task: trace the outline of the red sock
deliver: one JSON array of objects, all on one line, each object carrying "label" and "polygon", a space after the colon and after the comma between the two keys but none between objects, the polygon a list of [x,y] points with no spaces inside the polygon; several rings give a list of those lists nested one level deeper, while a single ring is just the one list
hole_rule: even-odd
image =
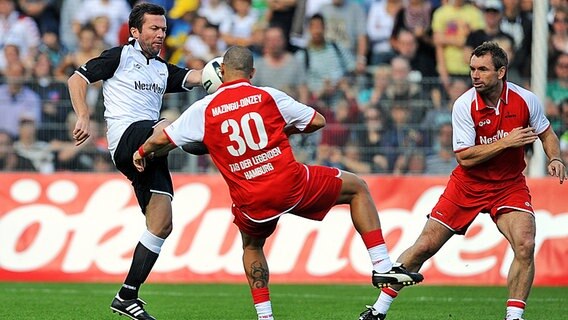
[{"label": "red sock", "polygon": [[269,294],[269,290],[266,286],[265,288],[257,288],[251,289],[251,292],[253,299],[254,304],[262,303],[263,302],[270,301]]},{"label": "red sock", "polygon": [[381,229],[378,229],[365,233],[361,235],[363,241],[367,249],[383,244],[385,244],[382,233]]},{"label": "red sock", "polygon": [[398,296],[398,292],[395,290],[389,287],[381,289],[382,292],[388,295],[394,299],[395,298]]}]

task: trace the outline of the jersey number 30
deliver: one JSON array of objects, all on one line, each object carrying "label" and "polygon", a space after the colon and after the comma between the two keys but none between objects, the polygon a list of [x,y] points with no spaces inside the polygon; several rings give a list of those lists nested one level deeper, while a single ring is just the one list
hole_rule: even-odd
[{"label": "jersey number 30", "polygon": [[[243,116],[238,123],[236,119],[228,119],[222,122],[221,127],[221,132],[224,134],[229,134],[229,139],[236,144],[237,148],[233,145],[227,146],[227,149],[232,156],[242,156],[247,151],[247,147],[252,150],[259,150],[267,146],[268,142],[268,138],[262,117],[259,113],[253,112],[243,114]],[[254,125],[259,141],[255,141],[251,129],[251,122]]]}]

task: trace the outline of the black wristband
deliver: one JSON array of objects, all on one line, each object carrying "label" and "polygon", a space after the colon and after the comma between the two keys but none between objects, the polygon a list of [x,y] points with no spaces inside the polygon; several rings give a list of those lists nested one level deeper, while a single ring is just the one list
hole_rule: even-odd
[{"label": "black wristband", "polygon": [[550,165],[553,161],[559,161],[563,166],[564,164],[564,163],[561,159],[557,158],[554,158],[550,160],[548,164]]}]

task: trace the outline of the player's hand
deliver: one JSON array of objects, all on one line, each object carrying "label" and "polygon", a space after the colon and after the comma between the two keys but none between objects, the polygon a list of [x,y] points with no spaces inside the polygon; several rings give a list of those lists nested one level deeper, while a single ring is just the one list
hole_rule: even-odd
[{"label": "player's hand", "polygon": [[565,166],[563,162],[557,159],[555,161],[554,159],[549,162],[547,169],[550,176],[554,176],[559,177],[560,183],[561,184],[562,184],[564,180],[568,180],[568,173]]},{"label": "player's hand", "polygon": [[514,129],[505,137],[502,140],[507,143],[507,147],[520,147],[525,145],[532,144],[538,137],[538,136],[532,127],[523,128],[519,127]]},{"label": "player's hand", "polygon": [[139,152],[137,150],[133,155],[133,164],[139,172],[143,172],[145,168],[146,164],[146,159],[140,156]]},{"label": "player's hand", "polygon": [[78,146],[85,142],[90,136],[90,121],[89,117],[79,117],[76,123],[75,128],[73,131],[73,138],[75,141],[75,145]]}]

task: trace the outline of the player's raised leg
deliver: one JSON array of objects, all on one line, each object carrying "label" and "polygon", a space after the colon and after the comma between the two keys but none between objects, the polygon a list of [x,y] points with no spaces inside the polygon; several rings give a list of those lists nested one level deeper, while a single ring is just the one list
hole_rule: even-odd
[{"label": "player's raised leg", "polygon": [[351,217],[355,228],[361,236],[370,256],[373,267],[372,276],[372,281],[373,285],[380,288],[398,284],[403,285],[410,285],[421,282],[423,279],[422,275],[418,273],[408,272],[401,264],[393,264],[390,259],[388,252],[382,233],[379,219],[375,205],[369,191],[366,183],[359,177],[354,174],[343,171],[341,173],[342,185],[337,204],[350,204]]},{"label": "player's raised leg", "polygon": [[506,310],[506,320],[518,320],[522,319],[528,297],[533,283],[535,270],[534,260],[535,240],[535,236],[536,228],[534,216],[527,212],[513,211],[507,213],[498,215],[496,223],[500,231],[510,243],[514,253],[514,257],[510,267],[507,282],[509,293]]},{"label": "player's raised leg", "polygon": [[[429,218],[420,235],[413,245],[403,252],[397,261],[406,267],[409,272],[418,272],[422,266],[424,262],[434,255],[455,233],[437,221]],[[403,285],[394,285],[391,287],[383,288],[376,302],[371,306],[367,306],[367,310],[363,311],[360,316],[359,320],[381,320],[386,318],[386,314],[395,298],[397,297],[399,292],[403,287]]]}]

